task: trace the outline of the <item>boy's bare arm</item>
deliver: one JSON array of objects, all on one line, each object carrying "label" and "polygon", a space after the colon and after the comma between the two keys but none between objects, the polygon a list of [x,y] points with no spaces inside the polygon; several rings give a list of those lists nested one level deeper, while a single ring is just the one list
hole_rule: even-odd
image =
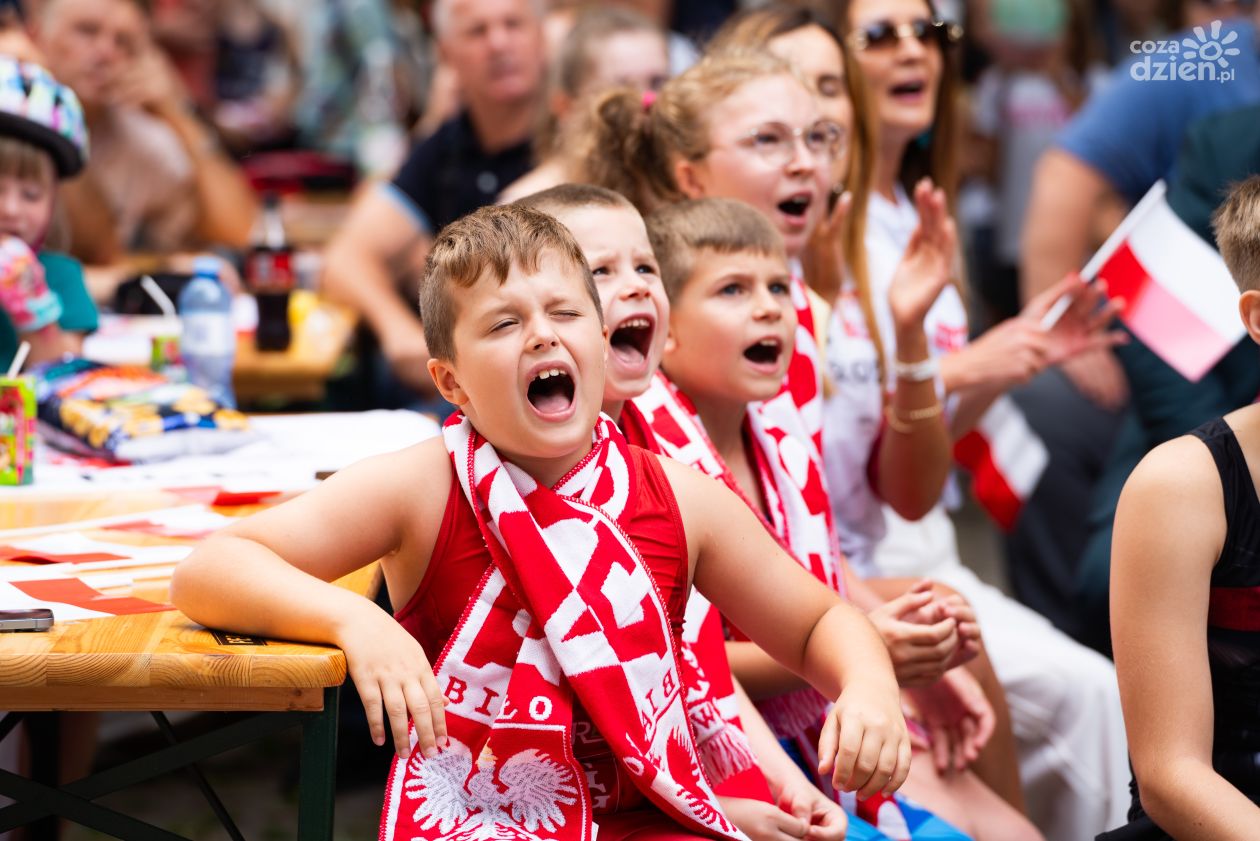
[{"label": "boy's bare arm", "polygon": [[408,753],[407,714],[414,716],[423,750],[445,735],[440,692],[421,646],[387,613],[366,598],[329,582],[381,558],[392,581],[420,582],[449,491],[450,461],[439,438],[396,453],[373,458],[344,469],[308,493],[235,524],[203,541],[177,569],[171,587],[172,602],[191,618],[208,626],[295,640],[335,644],[346,652],[348,668],[365,703],[374,740],[383,744],[387,716],[399,753]]},{"label": "boy's bare arm", "polygon": [[869,620],[788,557],[743,502],[724,485],[670,459],[660,459],[678,500],[693,562],[693,583],[727,618],[784,665],[808,679],[822,693],[837,700],[824,726],[819,749],[821,773],[832,775],[837,786],[865,796],[898,788],[909,771],[910,747],[895,677],[885,648]]},{"label": "boy's bare arm", "polygon": [[1162,445],[1147,456],[1127,481],[1117,508],[1112,556],[1111,603],[1113,643],[1132,761],[1146,812],[1172,836],[1210,841],[1236,841],[1255,837],[1260,809],[1212,768],[1214,709],[1206,639],[1211,571],[1222,549],[1226,528],[1221,485],[1209,451],[1198,441],[1185,436]]}]

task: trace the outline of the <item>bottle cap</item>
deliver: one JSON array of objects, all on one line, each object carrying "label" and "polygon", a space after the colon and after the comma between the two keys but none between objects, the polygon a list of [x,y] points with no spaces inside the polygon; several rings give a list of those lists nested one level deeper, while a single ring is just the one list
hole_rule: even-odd
[{"label": "bottle cap", "polygon": [[199,256],[193,259],[193,274],[200,277],[206,277],[218,280],[220,268],[219,262],[216,258],[209,256]]}]

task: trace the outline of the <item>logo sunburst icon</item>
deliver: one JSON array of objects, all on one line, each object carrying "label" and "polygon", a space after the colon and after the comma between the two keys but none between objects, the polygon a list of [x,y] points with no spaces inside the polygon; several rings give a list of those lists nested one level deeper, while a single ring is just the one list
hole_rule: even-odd
[{"label": "logo sunburst icon", "polygon": [[1182,42],[1184,49],[1183,60],[1190,61],[1196,60],[1216,63],[1222,68],[1228,67],[1229,63],[1228,57],[1240,55],[1240,48],[1229,45],[1238,39],[1238,31],[1231,31],[1221,37],[1222,21],[1216,20],[1210,24],[1210,36],[1203,26],[1194,27],[1195,38],[1185,37]]}]

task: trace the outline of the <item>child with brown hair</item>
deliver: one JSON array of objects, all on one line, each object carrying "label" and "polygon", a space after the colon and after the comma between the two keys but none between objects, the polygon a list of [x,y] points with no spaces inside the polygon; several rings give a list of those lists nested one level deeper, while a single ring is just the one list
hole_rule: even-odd
[{"label": "child with brown hair", "polygon": [[[677,403],[703,426],[702,442],[694,434],[673,442],[675,446],[707,443],[711,452],[694,464],[727,482],[808,570],[833,587],[839,587],[843,571],[819,452],[798,407],[783,387],[797,331],[788,264],[780,238],[764,217],[746,205],[720,198],[669,204],[648,216],[648,229],[671,301],[670,335],[662,365],[677,394]],[[729,650],[735,670],[780,738],[789,738],[809,762],[802,735],[825,708],[825,703],[795,680],[773,667],[755,647],[737,644]],[[978,839],[1040,838],[1035,828],[969,772],[957,771],[938,781],[928,765],[916,765],[933,795],[933,809],[949,808],[949,818]],[[974,681],[963,670],[948,670],[943,681],[909,690],[908,697],[920,717],[943,739],[955,728],[967,753],[981,748],[993,726],[992,713]],[[677,407],[669,414],[674,428],[685,426]],[[648,397],[656,405],[668,399],[658,394]]]},{"label": "child with brown hair", "polygon": [[[434,243],[420,291],[431,377],[445,398],[459,407],[441,437],[350,467],[302,496],[209,537],[176,572],[173,601],[197,621],[252,633],[336,644],[344,650],[376,741],[384,743],[387,720],[399,753],[388,786],[382,838],[438,838],[455,831],[530,832],[541,838],[636,838],[741,837],[723,813],[701,769],[685,711],[676,650],[683,609],[692,581],[743,630],[829,695],[839,695],[819,740],[820,772],[865,795],[896,790],[907,774],[909,747],[887,657],[867,621],[793,564],[733,495],[689,469],[632,447],[600,411],[604,389],[605,330],[594,280],[569,231],[546,214],[512,205],[482,209],[448,226]],[[379,558],[397,617],[328,582]]]},{"label": "child with brown hair", "polygon": [[[1251,405],[1207,423],[1152,450],[1131,474],[1121,495],[1114,525],[1110,596],[1112,637],[1135,783],[1129,825],[1098,837],[1114,841],[1156,841],[1173,838],[1200,841],[1241,841],[1255,837],[1260,821],[1260,782],[1255,759],[1260,746],[1254,715],[1260,700],[1260,625],[1256,608],[1260,572],[1260,405]],[[1260,175],[1236,185],[1213,218],[1217,244],[1240,290],[1239,311],[1251,339],[1260,344]]]},{"label": "child with brown hair", "polygon": [[[688,708],[702,762],[729,818],[754,841],[778,841],[790,838],[839,839],[885,838],[857,819],[850,825],[839,805],[820,791],[788,757],[741,688],[733,682],[719,622],[709,620],[708,603],[694,591],[688,601],[681,654],[697,671],[696,685],[709,691],[688,693]],[[656,378],[668,333],[669,305],[642,217],[623,195],[592,185],[563,184],[520,199],[518,203],[550,214],[572,231],[587,260],[600,295],[609,342],[603,410],[616,421],[630,443],[664,454],[647,419],[632,400],[650,389]]]}]

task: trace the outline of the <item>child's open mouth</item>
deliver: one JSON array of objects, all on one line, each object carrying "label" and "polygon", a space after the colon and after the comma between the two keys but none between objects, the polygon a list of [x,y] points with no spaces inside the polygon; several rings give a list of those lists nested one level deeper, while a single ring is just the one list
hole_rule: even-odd
[{"label": "child's open mouth", "polygon": [[805,216],[812,202],[810,194],[799,194],[780,202],[777,206],[780,211],[786,215],[795,218],[801,218]]},{"label": "child's open mouth", "polygon": [[756,368],[772,372],[777,371],[778,364],[783,350],[782,342],[775,338],[764,338],[746,348],[743,354]]},{"label": "child's open mouth", "polygon": [[570,374],[559,368],[549,368],[539,372],[530,382],[527,391],[527,399],[542,415],[555,415],[564,413],[572,406],[575,392],[575,384]]},{"label": "child's open mouth", "polygon": [[638,368],[646,363],[654,332],[654,324],[651,319],[643,316],[635,316],[622,321],[610,334],[610,348],[617,361],[630,368]]}]

